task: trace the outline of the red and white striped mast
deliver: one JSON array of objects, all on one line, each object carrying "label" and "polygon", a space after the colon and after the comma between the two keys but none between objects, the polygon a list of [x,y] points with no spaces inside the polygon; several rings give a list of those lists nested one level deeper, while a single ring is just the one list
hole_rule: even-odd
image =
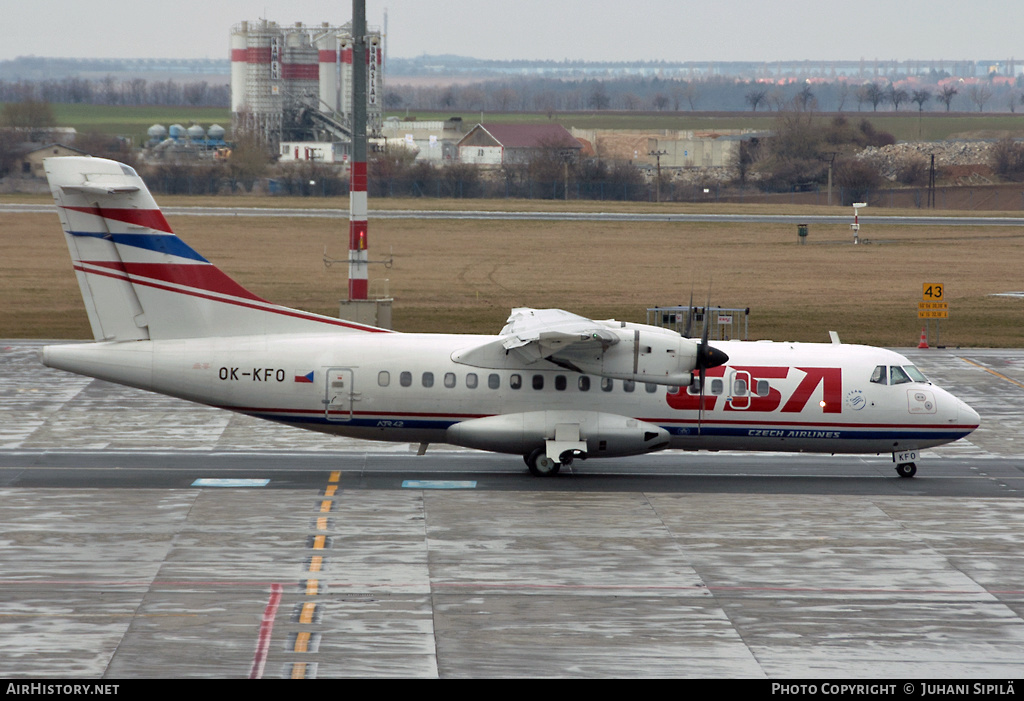
[{"label": "red and white striped mast", "polygon": [[367,120],[367,59],[376,60],[375,56],[370,58],[367,52],[365,0],[353,0],[352,21],[353,46],[352,61],[353,100],[352,119],[352,151],[350,171],[350,215],[348,293],[350,300],[368,300],[368,255],[367,152],[366,126]]}]

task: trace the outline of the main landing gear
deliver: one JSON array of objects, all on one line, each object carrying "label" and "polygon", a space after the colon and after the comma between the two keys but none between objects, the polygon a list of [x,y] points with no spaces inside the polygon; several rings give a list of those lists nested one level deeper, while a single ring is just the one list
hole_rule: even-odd
[{"label": "main landing gear", "polygon": [[532,475],[540,477],[557,475],[561,467],[560,463],[547,456],[545,448],[539,448],[524,456],[524,459]]},{"label": "main landing gear", "polygon": [[911,478],[915,476],[917,469],[915,463],[911,462],[909,463],[901,463],[896,465],[896,470],[900,478]]},{"label": "main landing gear", "polygon": [[543,477],[553,476],[557,474],[562,466],[571,466],[573,462],[574,458],[586,459],[586,454],[579,451],[566,450],[560,457],[560,461],[556,461],[548,456],[545,448],[539,448],[524,456],[524,460],[528,466],[529,470],[534,476]]}]

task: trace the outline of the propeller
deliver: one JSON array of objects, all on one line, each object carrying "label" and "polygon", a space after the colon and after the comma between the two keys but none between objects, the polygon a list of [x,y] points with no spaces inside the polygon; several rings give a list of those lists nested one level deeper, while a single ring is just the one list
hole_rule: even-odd
[{"label": "propeller", "polygon": [[[709,316],[710,310],[710,291],[707,304],[704,310],[705,317],[701,340],[697,347],[696,362],[695,369],[698,369],[699,383],[698,428],[698,437],[701,432],[705,387],[706,373],[707,369],[725,364],[729,359],[727,354],[720,350],[709,345],[708,341],[710,322]],[[692,297],[691,292],[690,318],[687,323],[687,330],[689,332],[693,316]]]}]

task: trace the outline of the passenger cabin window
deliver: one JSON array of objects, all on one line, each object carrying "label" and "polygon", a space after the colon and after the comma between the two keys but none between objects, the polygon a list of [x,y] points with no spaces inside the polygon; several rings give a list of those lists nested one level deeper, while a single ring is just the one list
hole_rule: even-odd
[{"label": "passenger cabin window", "polygon": [[614,384],[614,380],[610,378],[603,377],[601,381],[601,387],[602,391],[609,392],[613,390]]},{"label": "passenger cabin window", "polygon": [[379,386],[384,387],[389,386],[390,380],[390,373],[387,371],[380,371],[378,374],[378,382]]},{"label": "passenger cabin window", "polygon": [[724,391],[724,384],[723,380],[719,379],[713,379],[711,383],[711,395],[722,395]]},{"label": "passenger cabin window", "polygon": [[447,388],[454,388],[456,385],[456,377],[455,373],[449,372],[444,374],[444,386]]},{"label": "passenger cabin window", "polygon": [[432,372],[424,372],[422,375],[422,386],[428,388],[433,386],[434,382],[434,376]]},{"label": "passenger cabin window", "polygon": [[578,389],[581,391],[589,391],[591,382],[589,376],[581,375],[578,380]]},{"label": "passenger cabin window", "polygon": [[648,393],[654,393],[657,391],[658,387],[655,383],[645,383],[645,391]]},{"label": "passenger cabin window", "polygon": [[555,375],[555,389],[558,391],[563,391],[567,388],[567,383],[566,376],[562,375]]},{"label": "passenger cabin window", "polygon": [[534,390],[542,390],[544,386],[544,376],[539,374],[532,375],[532,386]]},{"label": "passenger cabin window", "polygon": [[466,387],[470,389],[475,389],[478,385],[478,376],[474,373],[468,373],[466,377]]},{"label": "passenger cabin window", "polygon": [[497,390],[500,386],[500,376],[496,373],[491,373],[488,377],[488,388]]},{"label": "passenger cabin window", "polygon": [[756,396],[765,397],[769,395],[770,391],[770,386],[768,380],[758,380],[756,386]]},{"label": "passenger cabin window", "polygon": [[411,386],[412,382],[412,376],[411,372],[407,371],[400,372],[400,385],[403,387],[407,387]]},{"label": "passenger cabin window", "polygon": [[747,396],[747,384],[745,380],[741,379],[734,380],[733,395],[738,396]]},{"label": "passenger cabin window", "polygon": [[623,390],[626,392],[633,392],[635,389],[635,381],[631,380],[623,380]]},{"label": "passenger cabin window", "polygon": [[522,385],[522,379],[521,375],[517,374],[512,374],[510,378],[509,384],[511,389],[517,390],[521,389]]}]

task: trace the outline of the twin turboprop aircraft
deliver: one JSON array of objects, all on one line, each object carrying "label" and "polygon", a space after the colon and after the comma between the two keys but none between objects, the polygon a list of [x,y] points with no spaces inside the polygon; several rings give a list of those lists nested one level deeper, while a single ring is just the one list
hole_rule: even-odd
[{"label": "twin turboprop aircraft", "polygon": [[892,453],[900,477],[913,477],[919,450],[957,440],[978,428],[978,413],[928,380],[904,357],[890,350],[839,344],[781,343],[695,340],[658,327],[615,321],[594,321],[561,310],[514,308],[506,326],[495,336],[397,333],[275,305],[247,291],[176,236],[134,169],[111,160],[73,157],[47,159],[46,170],[96,342],[46,346],[42,361],[49,366],[316,431],[374,440],[419,443],[421,452],[434,442],[523,456],[533,475],[552,475],[575,460],[643,454],[664,449]]}]

